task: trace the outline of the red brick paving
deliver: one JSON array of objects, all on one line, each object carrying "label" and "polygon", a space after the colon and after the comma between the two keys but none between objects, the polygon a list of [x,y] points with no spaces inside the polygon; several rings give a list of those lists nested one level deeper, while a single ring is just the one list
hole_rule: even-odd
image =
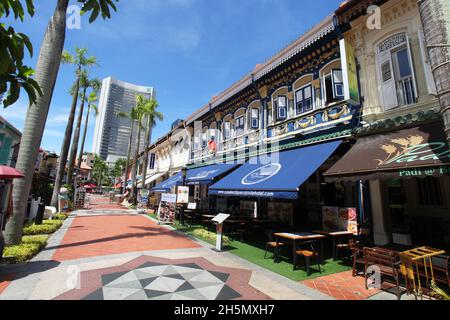
[{"label": "red brick paving", "polygon": [[[60,244],[56,250],[53,259],[57,261],[62,261],[108,255],[144,251],[196,248],[200,246],[188,238],[162,227],[142,216],[121,214],[119,213],[111,215],[80,216],[75,218]],[[108,199],[93,196],[91,210],[103,209],[105,205],[110,207]],[[123,210],[123,206],[113,205],[115,209]]]},{"label": "red brick paving", "polygon": [[113,202],[111,203],[109,199],[102,196],[96,195],[91,195],[91,202],[89,206],[90,211],[91,210],[105,210],[103,209],[110,210],[122,210],[126,209],[125,207],[119,204]]},{"label": "red brick paving", "polygon": [[15,274],[10,274],[5,276],[0,279],[0,295],[6,290],[9,285],[14,279]]},{"label": "red brick paving", "polygon": [[365,281],[363,277],[352,277],[352,271],[347,271],[310,280],[303,281],[302,284],[306,285],[311,288],[333,297],[338,300],[364,300],[380,292],[379,290],[373,289],[366,290],[364,281]]}]

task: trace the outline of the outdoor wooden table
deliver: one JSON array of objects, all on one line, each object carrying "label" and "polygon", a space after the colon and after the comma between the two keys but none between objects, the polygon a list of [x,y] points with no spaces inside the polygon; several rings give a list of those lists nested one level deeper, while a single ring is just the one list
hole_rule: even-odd
[{"label": "outdoor wooden table", "polygon": [[[303,232],[299,232],[297,233],[275,233],[276,241],[277,243],[281,242],[278,240],[281,238],[289,240],[293,242],[293,261],[295,261],[295,257],[297,249],[296,245],[297,241],[302,242],[302,241],[315,240],[320,240],[321,246],[320,259],[322,264],[324,263],[323,248],[323,242],[322,240],[326,237],[323,235],[312,233]],[[278,258],[278,251],[274,256],[274,260],[275,262]]]},{"label": "outdoor wooden table", "polygon": [[347,231],[331,230],[316,230],[312,232],[322,235],[331,237],[333,242],[332,247],[332,253],[333,259],[335,262],[337,258],[336,253],[336,240],[341,237],[348,237],[353,236],[355,235],[351,232]]}]

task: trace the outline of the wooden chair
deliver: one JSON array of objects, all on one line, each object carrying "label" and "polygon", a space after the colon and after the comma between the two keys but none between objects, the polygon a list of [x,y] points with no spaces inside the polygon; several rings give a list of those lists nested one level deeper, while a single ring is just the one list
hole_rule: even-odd
[{"label": "wooden chair", "polygon": [[[365,267],[366,263],[366,259],[364,257],[364,252],[363,247],[359,241],[351,239],[349,242],[350,249],[352,253],[352,277],[356,277],[358,273],[357,267],[358,265],[362,265]],[[366,271],[364,267],[364,273],[365,275]]]},{"label": "wooden chair", "polygon": [[311,274],[310,265],[311,267],[311,259],[314,258],[316,259],[319,272],[321,273],[320,260],[320,250],[319,252],[320,245],[320,241],[316,240],[313,240],[304,242],[298,244],[296,249],[297,249],[294,260],[294,271],[298,265],[297,260],[298,262],[297,256],[301,256],[305,258],[306,269],[308,276]]},{"label": "wooden chair", "polygon": [[266,243],[266,247],[265,252],[264,259],[266,259],[268,251],[271,249],[273,253],[273,259],[275,260],[279,257],[280,249],[281,247],[286,246],[286,244],[282,242],[278,242],[274,240],[274,230],[268,230],[265,232],[268,240]]},{"label": "wooden chair", "polygon": [[347,236],[345,237],[341,237],[337,239],[335,251],[336,253],[336,258],[339,258],[341,252],[343,252],[346,254],[342,257],[345,259],[348,259],[352,257],[351,241],[355,241],[350,237],[352,236]]},{"label": "wooden chair", "polygon": [[[365,267],[365,271],[371,266],[377,266],[381,277],[386,276],[394,279],[397,290],[397,299],[400,300],[401,293],[400,284],[400,265],[401,263],[398,255],[393,252],[388,250],[384,250],[380,248],[370,248],[364,247],[363,249],[364,259],[366,260]],[[368,285],[367,281],[370,276],[367,272],[365,272],[365,280],[366,289],[368,289]],[[383,282],[383,279],[380,280]]]}]

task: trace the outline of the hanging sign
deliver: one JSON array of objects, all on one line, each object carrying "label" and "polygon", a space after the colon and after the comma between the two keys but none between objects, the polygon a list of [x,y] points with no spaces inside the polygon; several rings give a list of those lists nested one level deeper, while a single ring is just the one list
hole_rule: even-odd
[{"label": "hanging sign", "polygon": [[354,104],[358,105],[360,102],[360,96],[359,91],[357,71],[355,50],[352,44],[346,39],[342,39],[340,42],[340,47],[343,76],[344,88],[344,92],[345,100],[349,101]]}]

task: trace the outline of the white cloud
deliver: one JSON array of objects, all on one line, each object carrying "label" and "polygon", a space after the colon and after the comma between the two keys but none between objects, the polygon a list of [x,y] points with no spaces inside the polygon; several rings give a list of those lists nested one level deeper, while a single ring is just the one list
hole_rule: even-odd
[{"label": "white cloud", "polygon": [[46,128],[43,135],[44,138],[48,138],[51,137],[56,138],[60,138],[64,137],[64,132],[62,130],[50,129]]},{"label": "white cloud", "polygon": [[5,109],[6,108],[1,108],[0,111],[0,115],[9,121],[14,121],[12,120],[19,121],[24,121],[26,116],[27,109],[27,105],[13,105],[9,107]]}]

